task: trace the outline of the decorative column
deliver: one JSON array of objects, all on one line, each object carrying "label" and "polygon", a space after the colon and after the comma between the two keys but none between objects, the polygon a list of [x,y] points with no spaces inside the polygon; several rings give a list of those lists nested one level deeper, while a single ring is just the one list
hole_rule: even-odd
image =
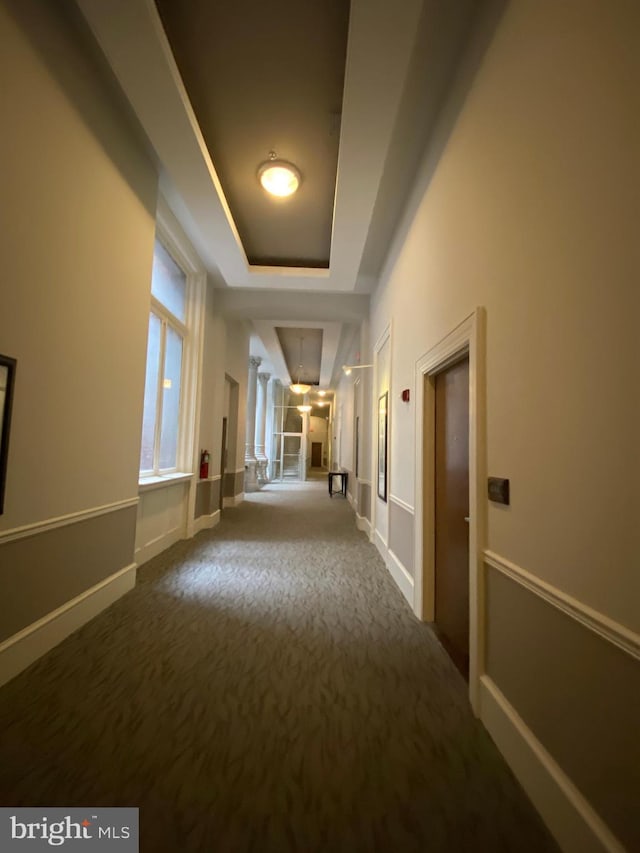
[{"label": "decorative column", "polygon": [[256,399],[257,393],[257,371],[262,358],[251,356],[249,362],[246,407],[246,433],[245,456],[245,476],[244,491],[249,492],[259,490],[259,485],[257,477],[257,460],[255,454]]},{"label": "decorative column", "polygon": [[256,417],[255,434],[255,454],[257,461],[257,474],[259,485],[263,485],[268,482],[267,467],[268,460],[265,451],[266,409],[267,384],[270,377],[270,373],[258,373],[257,378],[258,382],[257,387]]}]

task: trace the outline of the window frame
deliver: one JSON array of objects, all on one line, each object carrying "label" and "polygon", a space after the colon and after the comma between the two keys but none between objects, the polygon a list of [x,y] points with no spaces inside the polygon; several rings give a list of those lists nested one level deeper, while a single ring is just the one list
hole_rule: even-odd
[{"label": "window frame", "polygon": [[[160,322],[160,343],[158,357],[158,366],[156,380],[156,401],[154,427],[153,452],[153,465],[151,469],[139,469],[140,479],[165,476],[180,471],[179,461],[182,426],[184,367],[184,359],[186,350],[189,344],[189,329],[152,294],[151,299],[150,314],[156,317]],[[169,328],[178,334],[182,343],[182,353],[180,371],[180,393],[178,405],[179,414],[177,432],[176,465],[166,468],[160,468],[162,424],[164,405],[164,381],[167,334]]]},{"label": "window frame", "polygon": [[[161,321],[161,332],[154,432],[153,469],[139,469],[138,478],[140,486],[187,477],[192,477],[197,465],[196,454],[196,435],[199,419],[201,377],[202,373],[202,349],[204,322],[204,304],[206,284],[206,274],[200,261],[165,202],[160,198],[158,205],[154,243],[158,241],[185,275],[185,318],[184,322],[171,312],[151,291],[151,279],[149,283],[149,325],[152,313]],[[169,468],[159,468],[160,441],[162,418],[164,365],[167,333],[167,328],[172,328],[182,338],[182,352],[176,466]]]}]

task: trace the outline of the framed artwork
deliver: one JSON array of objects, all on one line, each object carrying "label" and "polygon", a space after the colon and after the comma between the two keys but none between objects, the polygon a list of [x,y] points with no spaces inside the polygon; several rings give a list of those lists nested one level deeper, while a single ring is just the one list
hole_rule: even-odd
[{"label": "framed artwork", "polygon": [[356,415],[355,424],[355,474],[357,478],[359,475],[359,455],[360,433],[360,417]]},{"label": "framed artwork", "polygon": [[10,425],[14,383],[15,379],[16,360],[7,356],[0,355],[0,514],[3,514],[6,478],[8,458]]},{"label": "framed artwork", "polygon": [[387,448],[388,400],[388,392],[385,393],[379,397],[378,410],[378,480],[377,493],[379,498],[386,502],[387,500]]}]

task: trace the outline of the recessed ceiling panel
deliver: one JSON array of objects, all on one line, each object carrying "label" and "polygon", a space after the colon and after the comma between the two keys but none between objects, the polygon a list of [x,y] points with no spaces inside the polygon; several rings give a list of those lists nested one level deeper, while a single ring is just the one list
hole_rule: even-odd
[{"label": "recessed ceiling panel", "polygon": [[276,332],[285,362],[292,381],[299,381],[312,385],[320,384],[323,337],[323,330],[319,328],[298,328],[277,326]]},{"label": "recessed ceiling panel", "polygon": [[[302,4],[297,0],[213,2],[209,0],[157,0],[157,6],[173,53],[215,167],[250,264],[274,266],[329,267],[349,13],[349,0],[315,0]],[[274,199],[258,183],[257,171],[270,152],[295,164],[303,176],[299,190],[288,199]]]}]

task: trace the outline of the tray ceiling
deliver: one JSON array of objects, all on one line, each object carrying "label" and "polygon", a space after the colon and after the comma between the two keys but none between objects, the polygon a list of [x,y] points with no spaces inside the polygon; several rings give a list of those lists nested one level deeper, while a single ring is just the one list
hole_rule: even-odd
[{"label": "tray ceiling", "polygon": [[[303,14],[298,0],[280,0],[267,4],[253,0],[237,0],[233,3],[213,3],[208,0],[157,0],[156,4],[179,71],[250,265],[321,268],[329,268],[349,13],[349,0],[330,0],[305,5]],[[281,200],[267,194],[257,180],[258,167],[272,152],[296,165],[302,174],[301,186],[293,196]]]},{"label": "tray ceiling", "polygon": [[[429,163],[428,142],[443,138],[455,121],[455,111],[442,119],[442,107],[461,63],[471,69],[482,57],[483,9],[504,5],[503,0],[320,0],[301,4],[292,0],[215,2],[203,0],[76,0],[145,134],[160,173],[160,190],[207,268],[210,282],[217,289],[216,306],[220,311],[251,322],[276,375],[286,381],[292,368],[276,329],[321,329],[320,386],[334,384],[368,308],[368,296],[380,275],[393,235],[402,227],[402,212],[415,189],[419,163]],[[258,184],[256,170],[271,150],[299,166],[303,179],[298,194],[280,203],[271,201]],[[454,84],[452,104],[464,100],[464,90]],[[481,34],[476,45],[470,35]],[[428,167],[419,179],[428,179]]]}]

